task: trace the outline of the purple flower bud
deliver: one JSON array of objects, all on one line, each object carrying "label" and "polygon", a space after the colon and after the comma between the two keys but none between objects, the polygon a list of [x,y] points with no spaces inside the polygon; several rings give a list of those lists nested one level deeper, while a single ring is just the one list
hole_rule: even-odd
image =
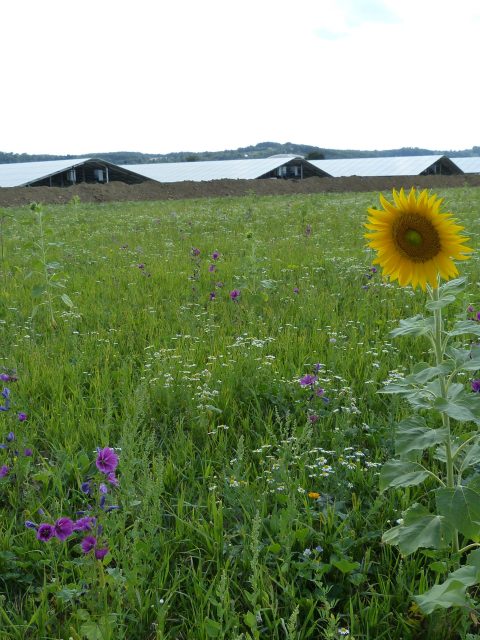
[{"label": "purple flower bud", "polygon": [[473,379],[471,382],[471,387],[473,392],[478,393],[480,393],[480,379]]},{"label": "purple flower bud", "polygon": [[214,264],[210,264],[208,268],[208,271],[211,273],[215,271],[216,271],[216,265]]},{"label": "purple flower bud", "polygon": [[192,248],[191,252],[194,257],[196,257],[200,255],[200,251],[199,249],[194,247],[195,248]]},{"label": "purple flower bud", "polygon": [[0,478],[3,478],[7,476],[10,470],[8,466],[6,465],[2,465],[0,468]]},{"label": "purple flower bud", "polygon": [[9,432],[7,436],[6,437],[7,442],[11,442],[15,440],[15,436],[14,432]]},{"label": "purple flower bud", "polygon": [[25,448],[24,451],[24,456],[26,457],[30,457],[34,454],[33,453],[32,449],[28,448]]},{"label": "purple flower bud", "polygon": [[5,387],[1,393],[2,396],[6,399],[8,399],[10,396],[10,389],[6,387]]},{"label": "purple flower bud", "polygon": [[99,502],[99,505],[101,509],[105,509],[104,508],[106,501],[106,496],[104,495],[102,495]]},{"label": "purple flower bud", "polygon": [[212,259],[216,261],[216,259],[217,261],[220,255],[218,251],[214,251],[212,255]]},{"label": "purple flower bud", "polygon": [[27,414],[23,412],[19,412],[17,416],[19,421],[22,422],[26,421],[28,416],[27,415]]},{"label": "purple flower bud", "polygon": [[31,521],[27,520],[26,522],[25,520],[25,525],[27,528],[36,529],[38,528],[38,525]]},{"label": "purple flower bud", "polygon": [[105,483],[100,483],[99,488],[99,490],[100,494],[104,495],[108,493],[108,488]]},{"label": "purple flower bud", "polygon": [[36,537],[39,541],[45,542],[49,541],[55,534],[55,529],[53,525],[46,523],[41,523],[38,527]]},{"label": "purple flower bud", "polygon": [[109,472],[111,473],[108,473],[106,478],[109,483],[114,486],[119,486],[119,484],[118,477],[117,479],[114,472]]},{"label": "purple flower bud", "polygon": [[469,313],[473,313],[475,310],[473,306],[474,305],[469,305],[467,308],[467,312]]},{"label": "purple flower bud", "polygon": [[213,301],[216,297],[216,293],[214,292],[210,292],[209,297],[210,301]]},{"label": "purple flower bud", "polygon": [[86,494],[89,494],[90,492],[90,482],[88,481],[86,481],[81,484],[81,491]]}]

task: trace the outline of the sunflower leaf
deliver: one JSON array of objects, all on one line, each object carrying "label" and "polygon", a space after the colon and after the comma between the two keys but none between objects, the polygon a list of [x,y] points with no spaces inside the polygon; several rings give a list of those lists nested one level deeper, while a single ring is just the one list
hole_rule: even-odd
[{"label": "sunflower leaf", "polygon": [[448,429],[444,428],[436,429],[432,429],[427,426],[425,421],[421,416],[415,415],[400,422],[397,427],[395,438],[395,447],[397,455],[404,456],[413,451],[421,451],[430,447],[440,444],[445,441],[448,434]]},{"label": "sunflower leaf", "polygon": [[452,336],[465,335],[472,334],[480,336],[480,323],[469,320],[464,320],[456,323],[451,331],[447,332],[447,336]]},{"label": "sunflower leaf", "polygon": [[421,336],[432,332],[434,324],[434,317],[428,317],[426,318],[419,314],[411,318],[405,319],[401,319],[399,326],[390,332],[391,337],[396,337],[404,335]]},{"label": "sunflower leaf", "polygon": [[455,301],[456,297],[453,295],[444,295],[438,300],[426,302],[426,308],[431,311],[445,307]]},{"label": "sunflower leaf", "polygon": [[389,488],[394,488],[412,486],[418,485],[426,479],[430,474],[423,466],[417,463],[403,460],[392,459],[386,462],[383,466],[380,473],[380,490],[383,491]]},{"label": "sunflower leaf", "polygon": [[449,608],[453,606],[461,606],[466,607],[468,603],[466,596],[466,592],[467,588],[478,583],[480,576],[477,567],[465,565],[450,574],[446,580],[441,584],[436,585],[421,595],[413,597],[417,604],[424,614],[430,614],[438,608]]},{"label": "sunflower leaf", "polygon": [[468,487],[460,486],[453,488],[442,487],[436,491],[436,504],[439,514],[443,516],[448,524],[457,529],[468,539],[476,539],[480,534],[480,494]]}]

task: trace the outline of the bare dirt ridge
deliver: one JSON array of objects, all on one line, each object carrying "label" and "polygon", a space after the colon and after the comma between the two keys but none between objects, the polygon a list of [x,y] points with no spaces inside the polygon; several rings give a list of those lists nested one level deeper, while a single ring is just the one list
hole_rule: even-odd
[{"label": "bare dirt ridge", "polygon": [[314,177],[303,180],[262,179],[254,180],[220,180],[201,182],[160,183],[149,181],[131,186],[121,182],[111,182],[107,184],[78,184],[67,188],[53,187],[32,187],[0,188],[0,206],[5,207],[24,206],[36,201],[45,204],[64,204],[70,202],[75,195],[83,202],[155,201],[222,197],[229,196],[262,195],[285,195],[333,192],[376,192],[394,189],[417,187],[436,190],[446,188],[473,187],[480,186],[480,175],[470,175],[434,176],[371,177],[325,178]]}]

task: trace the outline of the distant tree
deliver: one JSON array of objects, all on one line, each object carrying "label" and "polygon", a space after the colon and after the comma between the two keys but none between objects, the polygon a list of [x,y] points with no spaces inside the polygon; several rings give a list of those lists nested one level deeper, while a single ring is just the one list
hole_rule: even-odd
[{"label": "distant tree", "polygon": [[312,151],[308,153],[307,153],[305,157],[306,160],[321,160],[325,159],[325,158],[324,154],[318,151]]},{"label": "distant tree", "polygon": [[199,156],[195,154],[190,154],[186,156],[185,157],[184,161],[187,162],[196,162],[200,160]]}]

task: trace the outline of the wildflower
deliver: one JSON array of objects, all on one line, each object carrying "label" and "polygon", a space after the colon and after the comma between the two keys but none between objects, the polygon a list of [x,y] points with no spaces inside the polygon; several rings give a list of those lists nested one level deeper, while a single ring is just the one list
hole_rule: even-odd
[{"label": "wildflower", "polygon": [[113,472],[109,472],[106,477],[107,482],[108,482],[114,486],[119,486],[119,482],[117,477],[116,479],[115,473],[112,471]]},{"label": "wildflower", "polygon": [[90,492],[90,482],[88,481],[86,481],[81,484],[81,491],[86,494],[89,494]]},{"label": "wildflower", "polygon": [[15,440],[15,436],[14,432],[9,432],[6,437],[7,442],[11,442]]},{"label": "wildflower", "polygon": [[300,385],[304,387],[313,385],[316,382],[317,378],[315,375],[309,374],[304,375],[299,381]]},{"label": "wildflower", "polygon": [[230,292],[230,299],[236,302],[240,295],[240,291],[237,289],[235,289]]},{"label": "wildflower", "polygon": [[137,265],[138,269],[143,270],[145,269],[145,264],[143,263],[141,263]]},{"label": "wildflower", "polygon": [[95,557],[96,559],[101,560],[106,556],[109,551],[108,547],[102,547],[104,548],[99,548],[95,549]]},{"label": "wildflower", "polygon": [[11,380],[11,378],[9,374],[3,373],[1,374],[0,375],[0,380],[4,382],[10,382]]},{"label": "wildflower", "polygon": [[220,255],[218,251],[214,251],[212,255],[212,259],[216,261],[216,259],[217,261]]},{"label": "wildflower", "polygon": [[214,264],[210,264],[208,268],[208,271],[212,273],[212,272],[216,271],[216,265]]},{"label": "wildflower", "polygon": [[19,412],[17,415],[19,421],[22,422],[26,421],[28,416],[27,415],[27,414],[23,412]]},{"label": "wildflower", "polygon": [[49,541],[55,534],[55,529],[53,525],[47,523],[43,523],[38,526],[36,537],[39,541],[45,542]]},{"label": "wildflower", "polygon": [[348,636],[350,633],[349,629],[345,627],[340,627],[338,630],[339,635],[344,636]]},{"label": "wildflower", "polygon": [[73,523],[73,531],[90,531],[93,527],[96,520],[94,517],[86,516],[81,518],[80,518]]},{"label": "wildflower", "polygon": [[194,257],[195,257],[199,256],[201,252],[200,251],[198,248],[192,248],[191,252]]},{"label": "wildflower", "polygon": [[474,313],[475,309],[474,309],[473,305],[469,305],[467,308],[467,312],[470,313]]},{"label": "wildflower", "polygon": [[318,397],[322,397],[324,395],[325,391],[323,388],[319,387],[315,390],[315,395]]},{"label": "wildflower", "polygon": [[0,478],[3,478],[7,476],[10,470],[8,466],[6,465],[2,465],[0,468]]},{"label": "wildflower", "polygon": [[84,537],[80,544],[82,550],[84,554],[86,554],[96,547],[97,541],[97,539],[93,536],[89,535]]},{"label": "wildflower", "polygon": [[38,525],[37,525],[33,522],[28,520],[26,521],[25,522],[25,527],[33,529],[37,529]]},{"label": "wildflower", "polygon": [[415,288],[419,285],[424,291],[428,282],[435,289],[438,285],[438,275],[446,281],[459,274],[452,259],[465,260],[473,250],[463,244],[469,239],[459,233],[464,227],[457,225],[451,213],[440,213],[441,199],[434,195],[429,196],[427,189],[418,194],[413,187],[407,196],[402,188],[399,192],[393,190],[394,205],[380,195],[380,201],[384,210],[369,208],[368,223],[364,225],[370,231],[365,234],[369,246],[377,252],[377,258],[373,261],[382,267],[383,272],[393,280],[397,280],[402,287],[410,284]]},{"label": "wildflower", "polygon": [[73,533],[74,529],[74,523],[70,518],[66,517],[60,517],[56,522],[54,526],[54,534],[59,540],[64,541]]},{"label": "wildflower", "polygon": [[108,493],[108,489],[105,483],[100,483],[99,488],[99,492],[103,495],[107,494]]},{"label": "wildflower", "polygon": [[103,473],[107,474],[114,471],[118,464],[118,457],[113,449],[109,447],[104,447],[106,448],[96,450],[98,451],[97,458],[95,463],[98,470]]},{"label": "wildflower", "polygon": [[33,452],[31,448],[25,448],[24,451],[24,456],[27,457],[31,457],[33,454]]},{"label": "wildflower", "polygon": [[5,405],[0,405],[0,411],[8,411],[10,407],[10,389],[5,387],[1,393],[1,395],[5,400]]},{"label": "wildflower", "polygon": [[319,416],[316,414],[311,414],[308,416],[308,420],[313,424],[315,423],[319,420]]},{"label": "wildflower", "polygon": [[293,292],[293,293],[298,295],[299,293],[299,289],[298,287],[294,287]]},{"label": "wildflower", "polygon": [[318,499],[320,496],[321,495],[317,492],[312,491],[308,493],[308,497],[312,499]]},{"label": "wildflower", "polygon": [[472,391],[476,393],[480,393],[480,379],[475,379],[471,381],[471,385]]},{"label": "wildflower", "polygon": [[476,320],[479,321],[480,321],[480,312],[477,312],[476,316]]}]

